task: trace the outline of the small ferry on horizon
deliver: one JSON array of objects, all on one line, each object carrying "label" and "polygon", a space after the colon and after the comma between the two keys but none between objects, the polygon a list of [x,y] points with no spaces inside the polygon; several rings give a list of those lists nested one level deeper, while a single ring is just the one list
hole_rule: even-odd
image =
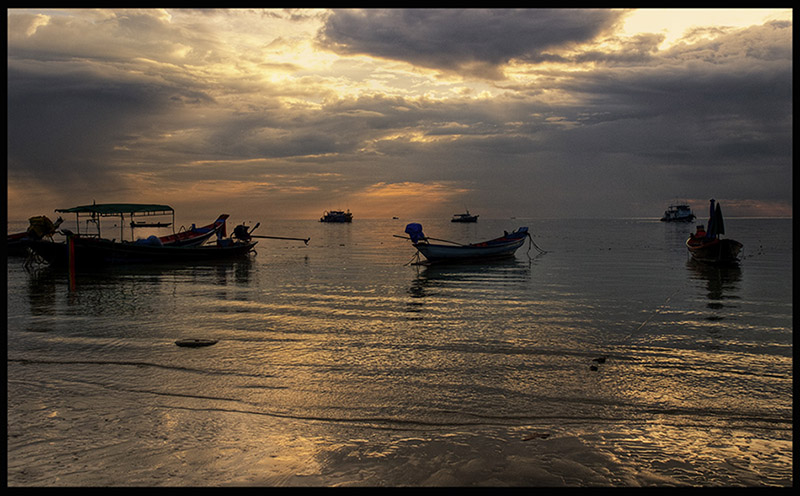
[{"label": "small ferry on horizon", "polygon": [[692,222],[696,217],[693,213],[689,205],[685,204],[671,204],[665,212],[660,221],[665,222]]},{"label": "small ferry on horizon", "polygon": [[451,220],[451,222],[477,222],[478,215],[471,215],[467,209],[465,213],[459,214],[455,214]]},{"label": "small ferry on horizon", "polygon": [[322,218],[320,218],[320,222],[342,223],[347,222],[352,222],[352,214],[348,208],[347,212],[338,210],[325,211]]}]

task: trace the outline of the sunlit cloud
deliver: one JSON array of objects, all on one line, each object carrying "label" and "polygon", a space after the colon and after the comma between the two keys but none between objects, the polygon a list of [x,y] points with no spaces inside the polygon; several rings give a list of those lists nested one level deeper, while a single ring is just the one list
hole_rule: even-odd
[{"label": "sunlit cloud", "polygon": [[705,9],[699,8],[650,8],[631,10],[626,14],[619,35],[634,37],[643,32],[656,34],[661,38],[658,48],[664,49],[678,42],[695,42],[701,39],[709,40],[734,30],[774,21],[792,21],[792,13],[791,9],[763,9],[745,8],[731,9],[709,8]]},{"label": "sunlit cloud", "polygon": [[108,201],[169,201],[214,216],[222,203],[234,211],[265,210],[264,202],[275,202],[284,216],[315,219],[334,204],[383,216],[424,208],[448,216],[453,205],[471,204],[490,215],[545,216],[659,214],[673,197],[737,199],[763,211],[784,212],[792,207],[792,10],[718,9],[703,11],[608,9],[399,9],[385,10],[271,9],[9,9],[8,14],[8,216],[28,218],[31,208],[59,208],[101,197]]}]

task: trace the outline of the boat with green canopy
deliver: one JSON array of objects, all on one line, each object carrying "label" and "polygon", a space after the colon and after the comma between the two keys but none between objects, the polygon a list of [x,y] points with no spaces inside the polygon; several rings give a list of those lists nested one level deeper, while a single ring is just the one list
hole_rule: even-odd
[{"label": "boat with green canopy", "polygon": [[[120,239],[123,239],[125,220],[125,215],[129,216],[130,229],[154,223],[143,223],[135,221],[135,217],[149,217],[163,215],[171,215],[172,220],[168,225],[174,225],[174,210],[171,206],[158,204],[113,203],[105,204],[94,204],[80,206],[64,209],[55,209],[57,213],[76,214],[77,235],[100,237],[100,219],[104,217],[120,217]],[[94,224],[96,233],[89,233],[89,224]],[[85,232],[81,233],[81,222],[85,222]],[[161,223],[155,223],[163,226],[166,222]]]},{"label": "boat with green canopy", "polygon": [[[174,210],[169,205],[120,203],[110,204],[95,204],[55,210],[60,213],[75,213],[77,218],[77,234],[62,228],[60,232],[67,237],[66,242],[55,242],[51,240],[33,240],[27,245],[40,258],[51,265],[90,267],[108,265],[228,259],[243,256],[253,251],[256,242],[251,240],[246,231],[238,230],[238,236],[225,237],[225,222],[229,215],[223,214],[212,224],[199,228],[193,227],[188,231],[161,237],[152,236],[134,241],[124,240],[124,230],[126,215],[135,226],[135,216],[171,215],[174,223]],[[100,219],[106,217],[120,217],[120,240],[101,237]],[[202,245],[214,234],[218,236],[215,244]],[[85,220],[85,229],[80,231]],[[91,229],[89,224],[94,224],[95,228]]]}]

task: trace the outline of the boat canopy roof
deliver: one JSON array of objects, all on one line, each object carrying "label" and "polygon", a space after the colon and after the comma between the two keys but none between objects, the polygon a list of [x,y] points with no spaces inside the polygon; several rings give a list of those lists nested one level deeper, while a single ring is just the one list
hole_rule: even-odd
[{"label": "boat canopy roof", "polygon": [[83,213],[96,214],[101,216],[105,216],[129,214],[143,214],[148,215],[169,214],[174,213],[174,209],[168,205],[148,204],[115,203],[113,204],[96,204],[73,207],[68,209],[56,209],[55,211],[61,213],[74,213],[79,214]]}]

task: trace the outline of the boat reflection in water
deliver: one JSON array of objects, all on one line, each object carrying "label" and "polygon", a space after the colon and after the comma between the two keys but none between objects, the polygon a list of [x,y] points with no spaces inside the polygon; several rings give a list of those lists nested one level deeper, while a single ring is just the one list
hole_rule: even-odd
[{"label": "boat reflection in water", "polygon": [[110,313],[126,314],[129,307],[135,308],[134,314],[141,315],[149,310],[140,306],[143,302],[151,299],[130,298],[143,290],[151,295],[164,295],[160,302],[165,304],[180,297],[170,289],[177,285],[189,284],[197,296],[205,290],[215,291],[228,286],[245,286],[251,283],[255,262],[253,258],[245,257],[234,260],[206,260],[191,264],[179,263],[165,263],[95,266],[73,275],[49,264],[38,265],[27,271],[30,276],[28,284],[29,299],[33,313],[43,315],[53,312],[59,303],[56,296],[59,287],[69,282],[71,286],[70,297],[65,301],[69,306],[85,304],[90,299],[92,311],[99,314]]},{"label": "boat reflection in water", "polygon": [[471,263],[419,265],[417,273],[408,290],[411,300],[407,302],[406,312],[419,313],[427,304],[443,310],[448,306],[460,305],[460,300],[473,301],[477,298],[485,302],[496,300],[506,303],[517,298],[511,295],[519,294],[520,286],[527,286],[530,282],[532,259],[523,261],[514,258]]},{"label": "boat reflection in water", "polygon": [[738,298],[737,294],[740,288],[739,284],[741,280],[741,268],[737,265],[712,265],[700,262],[690,257],[687,262],[687,267],[690,271],[692,279],[694,279],[705,284],[707,291],[707,295],[709,302],[707,305],[710,308],[723,308],[723,300],[736,299]]}]

